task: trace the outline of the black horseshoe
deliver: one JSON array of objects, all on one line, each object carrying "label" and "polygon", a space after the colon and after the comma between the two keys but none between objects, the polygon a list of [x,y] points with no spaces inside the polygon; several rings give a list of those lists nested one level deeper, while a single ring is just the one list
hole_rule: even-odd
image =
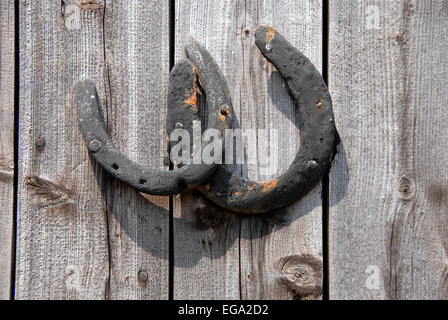
[{"label": "black horseshoe", "polygon": [[[77,106],[79,127],[90,153],[103,168],[114,177],[144,193],[159,195],[170,195],[180,193],[207,180],[216,169],[217,164],[189,164],[173,171],[159,171],[146,168],[132,161],[117,149],[107,134],[101,111],[101,106],[94,83],[88,80],[77,82],[74,91],[74,101]],[[185,122],[185,130],[191,128],[191,121],[198,118],[197,101],[196,67],[199,72],[199,79],[202,85],[209,93],[207,97],[208,119],[208,127],[218,129],[223,135],[224,129],[229,128],[228,121],[222,121],[221,110],[223,105],[231,105],[229,90],[219,67],[206,50],[196,42],[188,46],[187,50],[190,60],[185,59],[177,63],[170,74],[170,81],[168,103],[168,116],[167,127],[170,132],[179,123]],[[210,90],[215,84],[219,86],[220,90]]]},{"label": "black horseshoe", "polygon": [[277,69],[287,83],[290,92],[299,110],[301,133],[301,146],[293,162],[287,170],[278,179],[265,182],[248,181],[237,175],[230,173],[223,167],[218,168],[209,181],[196,187],[208,198],[220,206],[232,211],[250,214],[263,213],[287,205],[305,195],[321,178],[331,161],[335,145],[336,135],[331,98],[326,85],[319,72],[308,59],[273,28],[269,26],[261,26],[256,30],[255,39],[256,44],[262,53]]}]

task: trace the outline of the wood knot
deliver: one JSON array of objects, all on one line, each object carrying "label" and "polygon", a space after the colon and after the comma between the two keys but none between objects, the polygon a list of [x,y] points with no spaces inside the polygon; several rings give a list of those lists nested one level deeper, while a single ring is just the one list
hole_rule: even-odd
[{"label": "wood knot", "polygon": [[412,199],[414,197],[415,189],[414,184],[410,179],[405,176],[400,177],[399,186],[399,195],[401,199],[406,200]]},{"label": "wood knot", "polygon": [[294,299],[302,299],[310,297],[319,297],[322,293],[322,264],[320,259],[310,255],[292,255],[294,256],[283,257],[278,263],[278,267],[281,275],[277,280],[280,285],[288,290],[293,295]]},{"label": "wood knot", "polygon": [[262,185],[262,192],[265,193],[269,192],[278,185],[278,180],[274,179],[275,180],[271,180],[262,182],[259,183]]}]

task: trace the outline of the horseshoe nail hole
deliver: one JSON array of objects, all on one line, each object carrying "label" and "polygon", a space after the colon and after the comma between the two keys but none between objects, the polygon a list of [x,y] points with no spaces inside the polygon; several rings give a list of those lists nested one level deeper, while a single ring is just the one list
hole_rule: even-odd
[{"label": "horseshoe nail hole", "polygon": [[114,164],[113,162],[112,167],[114,170],[118,170],[119,168],[119,167],[115,162]]},{"label": "horseshoe nail hole", "polygon": [[143,178],[141,178],[139,182],[141,185],[146,185],[147,184],[147,180]]},{"label": "horseshoe nail hole", "polygon": [[322,144],[324,141],[324,139],[322,138],[320,138],[319,142]]}]

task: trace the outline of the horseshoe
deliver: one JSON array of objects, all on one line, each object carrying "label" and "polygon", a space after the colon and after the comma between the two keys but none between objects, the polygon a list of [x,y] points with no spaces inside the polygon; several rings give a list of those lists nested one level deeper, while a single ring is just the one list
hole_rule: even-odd
[{"label": "horseshoe", "polygon": [[[265,58],[273,64],[285,80],[295,103],[299,111],[301,134],[300,148],[289,168],[277,179],[264,182],[250,181],[228,171],[224,167],[220,166],[207,182],[196,186],[199,191],[209,199],[220,206],[232,211],[248,214],[264,213],[277,208],[285,206],[302,197],[319,181],[330,164],[335,146],[336,134],[331,98],[326,85],[320,74],[311,62],[271,26],[261,26],[256,30],[255,43]],[[206,88],[206,94],[210,91]]]},{"label": "horseshoe", "polygon": [[[90,81],[79,82],[75,89],[75,102],[78,107],[78,119],[81,131],[89,149],[93,156],[111,175],[145,193],[164,195],[179,193],[192,188],[196,188],[212,201],[231,211],[250,214],[263,213],[287,205],[306,194],[320,179],[330,163],[335,146],[336,134],[330,94],[320,74],[307,58],[270,26],[260,26],[255,33],[256,44],[264,56],[275,66],[286,81],[295,104],[299,106],[301,133],[301,147],[290,167],[278,179],[264,182],[246,180],[214,164],[189,164],[174,171],[162,172],[147,169],[133,162],[117,150],[106,133],[101,115],[101,109],[95,87]],[[190,60],[184,60],[177,64],[170,75],[170,88],[168,100],[168,110],[167,129],[168,133],[173,132],[179,124],[191,133],[192,121],[198,119],[196,74],[206,94],[209,127],[218,129],[223,137],[225,129],[231,128],[232,102],[227,84],[218,66],[206,50],[196,41],[186,47],[187,55]]]},{"label": "horseshoe", "polygon": [[[160,171],[147,168],[132,161],[119,151],[111,140],[106,131],[100,103],[94,83],[88,80],[76,83],[74,90],[74,101],[77,107],[79,127],[88,149],[93,157],[110,175],[144,193],[156,195],[170,195],[180,193],[206,181],[216,169],[217,164],[188,164],[175,170],[167,171]],[[208,126],[218,130],[223,134],[225,129],[230,128],[230,122],[226,119],[222,119],[222,106],[231,106],[230,93],[226,82],[219,67],[207,51],[199,43],[195,42],[187,46],[187,52],[191,59],[185,59],[176,64],[170,74],[168,105],[168,118],[167,125],[168,131],[172,131],[176,126],[183,125],[185,130],[191,130],[192,121],[199,118],[197,102],[198,87],[196,82],[197,72],[199,73],[199,80],[207,92]],[[212,90],[216,86],[216,90]]]}]

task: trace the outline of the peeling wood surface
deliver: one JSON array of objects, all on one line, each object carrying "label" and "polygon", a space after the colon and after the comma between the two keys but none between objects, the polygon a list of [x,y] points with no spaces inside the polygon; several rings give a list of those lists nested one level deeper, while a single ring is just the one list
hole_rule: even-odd
[{"label": "peeling wood surface", "polygon": [[448,142],[446,129],[448,96],[446,81],[448,74],[448,63],[446,57],[448,53],[448,2],[442,0],[361,2],[330,1],[330,62],[329,79],[335,110],[336,123],[342,140],[330,177],[330,274],[330,299],[448,299],[448,211],[448,179],[447,156]]},{"label": "peeling wood surface", "polygon": [[[174,299],[265,299],[320,298],[322,276],[322,265],[321,186],[319,185],[301,201],[277,212],[275,216],[249,218],[237,216],[215,207],[198,194],[185,194],[175,199],[174,214]],[[270,24],[275,26],[286,38],[307,55],[320,70],[322,57],[322,7],[320,1],[305,2],[301,1],[207,1],[180,1],[176,2],[176,59],[182,58],[184,45],[192,36],[203,43],[221,67],[231,90],[236,117],[233,127],[245,129],[277,129],[281,143],[278,151],[281,155],[277,174],[261,175],[261,167],[255,165],[239,166],[235,169],[247,177],[263,181],[275,178],[289,166],[298,148],[299,134],[293,105],[282,79],[256,48],[254,41],[254,31],[259,24]],[[261,161],[263,154],[260,150],[257,155]],[[246,151],[250,143],[246,141]]]},{"label": "peeling wood surface", "polygon": [[13,188],[14,174],[14,53],[14,23],[15,19],[14,10],[14,0],[9,0],[0,2],[0,142],[1,140],[0,149],[0,300],[10,299],[11,268],[13,231],[13,204],[14,192]]}]

